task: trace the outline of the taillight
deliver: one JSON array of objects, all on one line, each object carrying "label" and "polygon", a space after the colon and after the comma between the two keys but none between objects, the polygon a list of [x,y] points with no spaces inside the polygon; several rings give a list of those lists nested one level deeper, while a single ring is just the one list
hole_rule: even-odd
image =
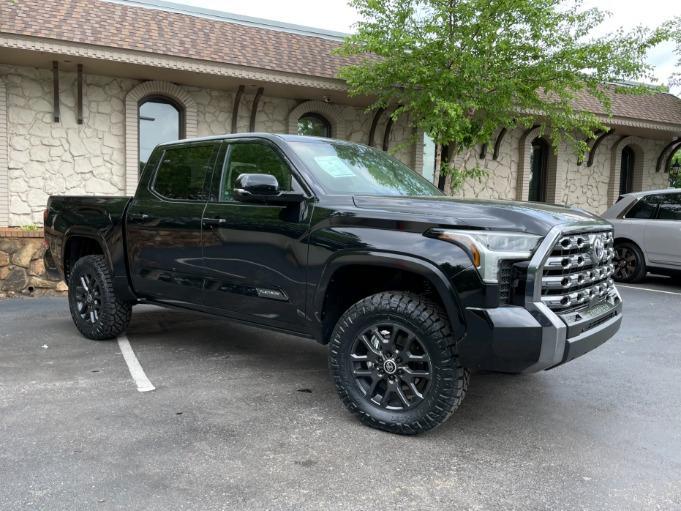
[{"label": "taillight", "polygon": [[47,208],[45,208],[43,214],[43,221],[44,225],[46,225],[49,212]]}]

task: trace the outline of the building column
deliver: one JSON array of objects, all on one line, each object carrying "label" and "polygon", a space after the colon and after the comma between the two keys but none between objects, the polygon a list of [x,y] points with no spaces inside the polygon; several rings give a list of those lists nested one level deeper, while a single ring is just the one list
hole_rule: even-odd
[{"label": "building column", "polygon": [[6,227],[9,223],[9,190],[8,167],[8,131],[7,122],[8,114],[7,93],[4,81],[0,79],[0,227]]},{"label": "building column", "polygon": [[412,167],[414,171],[423,176],[424,164],[424,134],[423,130],[415,127],[413,130],[415,139],[413,146],[412,161]]},{"label": "building column", "polygon": [[[552,142],[548,139],[546,139],[549,145],[549,154],[547,155],[546,178],[547,182],[546,197],[546,202],[549,203],[561,204],[566,202],[564,195],[568,178],[568,168],[567,164],[560,166],[558,163],[559,152],[553,146]],[[566,149],[566,154],[569,154]]]}]

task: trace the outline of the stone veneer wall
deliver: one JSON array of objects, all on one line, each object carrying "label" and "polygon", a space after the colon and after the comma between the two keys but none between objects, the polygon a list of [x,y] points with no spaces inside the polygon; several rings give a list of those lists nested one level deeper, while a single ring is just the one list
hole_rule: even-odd
[{"label": "stone veneer wall", "polygon": [[29,232],[17,230],[0,229],[0,298],[12,297],[17,295],[40,296],[51,294],[64,294],[67,290],[66,284],[62,281],[51,278],[47,275],[42,258],[45,250],[42,231],[35,231]]},{"label": "stone veneer wall", "polygon": [[[120,195],[125,193],[125,96],[141,81],[84,73],[84,123],[77,124],[75,116],[75,73],[60,72],[61,121],[55,124],[52,119],[52,75],[50,70],[0,64],[0,82],[6,89],[8,204],[3,205],[4,198],[0,196],[0,208],[4,208],[7,225],[41,224],[43,210],[49,194],[79,194]],[[564,145],[559,148],[555,177],[555,202],[576,205],[594,212],[603,212],[616,197],[618,155],[613,149],[620,137],[612,134],[600,145],[593,167],[578,166],[574,152]],[[493,147],[489,147],[485,159],[478,159],[479,148],[459,158],[456,164],[479,165],[489,171],[480,181],[470,179],[457,195],[465,198],[516,199],[521,129],[506,133],[497,160],[492,159]],[[235,91],[182,87],[196,103],[198,136],[229,133]],[[289,114],[295,109],[300,110],[302,101],[268,96],[266,87],[256,116],[255,131],[288,133],[290,124]],[[422,146],[405,118],[394,123],[390,138],[390,152],[420,172],[424,164],[416,152]],[[345,106],[329,105],[342,129],[343,138],[367,144],[373,112]],[[666,187],[668,174],[655,172],[655,159],[666,142],[632,137],[625,142],[635,144],[644,160],[643,174],[637,178],[643,189]],[[248,131],[251,107],[255,91],[249,88],[241,98],[237,131]],[[381,148],[388,113],[381,117],[375,136],[375,145]],[[0,153],[0,175],[4,158]],[[4,185],[0,176],[0,195]],[[0,139],[4,133],[0,125]]]},{"label": "stone veneer wall", "polygon": [[[639,150],[643,160],[637,164],[643,175],[635,176],[635,189],[643,190],[664,188],[668,186],[669,174],[655,171],[657,157],[668,141],[629,137],[613,149],[621,137],[614,134],[605,139],[598,149],[592,166],[578,165],[576,154],[566,143],[562,143],[558,150],[555,174],[556,204],[573,205],[595,213],[602,213],[617,199],[619,188],[619,170],[621,149],[628,144],[632,144]],[[479,149],[457,159],[457,165],[479,166],[486,169],[487,173],[480,181],[473,179],[467,181],[460,192],[454,195],[464,198],[499,199],[515,199],[518,169],[519,147],[522,130],[518,129],[507,133],[500,148],[500,153],[497,161],[492,159],[493,148],[489,147],[484,160],[478,159]]]},{"label": "stone veneer wall", "polygon": [[[6,86],[9,199],[7,225],[14,226],[42,223],[42,213],[49,195],[56,194],[79,195],[125,195],[125,100],[127,93],[142,82],[136,80],[94,75],[85,72],[83,94],[83,124],[76,123],[76,73],[60,71],[60,123],[52,120],[52,70],[16,66],[0,65],[0,82]],[[235,91],[206,89],[188,86],[183,88],[197,104],[197,135],[204,136],[230,132]],[[255,131],[287,133],[289,129],[289,113],[303,101],[268,96],[266,86],[256,116]],[[373,114],[358,108],[330,104],[343,128],[343,138],[366,144]],[[413,147],[401,145],[401,138],[411,134],[397,122],[391,135],[391,145],[398,148],[396,155],[410,165],[414,160]],[[237,131],[249,132],[250,111],[255,91],[249,88],[240,100]],[[377,139],[382,140],[386,118],[377,128]]]},{"label": "stone veneer wall", "polygon": [[0,66],[0,78],[6,83],[8,114],[9,225],[42,224],[42,215],[48,196],[52,194],[86,194],[119,195],[124,192],[124,93],[138,82],[132,80],[86,75],[84,80],[83,125],[77,124],[75,110],[75,73],[60,73],[60,97],[61,121],[55,124],[52,118],[52,76],[49,70],[22,67]]},{"label": "stone veneer wall", "polygon": [[[634,190],[658,189],[667,187],[669,175],[664,172],[655,172],[656,161],[661,151],[668,142],[636,137],[627,137],[623,144],[619,144],[614,155],[612,150],[621,137],[615,134],[606,138],[598,149],[592,167],[587,167],[586,162],[578,166],[576,156],[566,156],[572,154],[564,143],[559,150],[559,166],[562,171],[562,195],[556,198],[557,203],[574,205],[596,213],[603,213],[619,196],[619,168],[622,148],[629,144],[635,145],[641,152],[637,154],[643,160],[634,164],[643,175],[634,175]],[[609,185],[614,184],[614,193],[609,195]]]}]

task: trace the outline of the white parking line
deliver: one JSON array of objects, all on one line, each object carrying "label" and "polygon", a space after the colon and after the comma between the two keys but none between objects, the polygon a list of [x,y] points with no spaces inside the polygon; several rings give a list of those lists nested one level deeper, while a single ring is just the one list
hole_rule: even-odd
[{"label": "white parking line", "polygon": [[633,289],[652,292],[681,296],[681,292],[676,292],[647,288],[641,287],[616,284],[617,289],[618,288],[622,288]]},{"label": "white parking line", "polygon": [[133,350],[127,337],[124,334],[119,336],[117,340],[119,347],[128,367],[130,373],[137,386],[137,390],[140,392],[147,392],[155,390],[155,388],[146,375]]}]

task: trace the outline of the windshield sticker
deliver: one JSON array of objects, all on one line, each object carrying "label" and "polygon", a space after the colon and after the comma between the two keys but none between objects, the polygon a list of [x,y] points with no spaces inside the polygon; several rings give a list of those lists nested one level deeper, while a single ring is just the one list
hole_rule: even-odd
[{"label": "windshield sticker", "polygon": [[337,156],[332,155],[330,156],[318,156],[314,157],[315,161],[324,172],[335,178],[351,177],[355,177],[355,173]]}]

